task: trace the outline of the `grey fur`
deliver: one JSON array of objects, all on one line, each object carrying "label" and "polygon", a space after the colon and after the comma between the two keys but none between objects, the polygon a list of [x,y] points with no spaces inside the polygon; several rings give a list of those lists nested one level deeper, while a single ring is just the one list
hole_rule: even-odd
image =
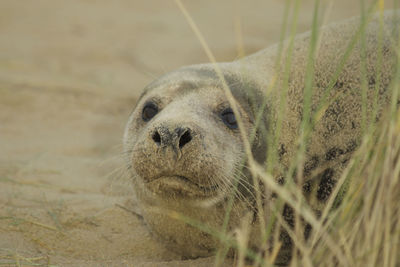
[{"label": "grey fur", "polygon": [[[219,229],[224,219],[228,196],[234,184],[239,181],[235,202],[228,227],[230,232],[237,228],[245,215],[254,213],[254,196],[252,180],[248,173],[238,171],[245,158],[243,143],[238,132],[228,128],[221,122],[220,111],[229,105],[217,75],[210,63],[183,68],[159,78],[146,88],[128,122],[124,138],[124,145],[127,163],[130,168],[135,191],[145,219],[151,231],[170,247],[188,258],[211,255],[219,244],[216,238],[175,217],[175,211],[209,227]],[[318,213],[334,188],[336,182],[359,143],[361,134],[361,46],[358,40],[330,92],[326,91],[338,65],[359,26],[357,18],[324,27],[321,31],[320,41],[315,61],[315,76],[313,89],[312,108],[314,113],[324,96],[331,100],[320,120],[316,122],[307,147],[304,168],[305,182],[302,186],[305,195],[316,191],[315,202],[310,203]],[[267,137],[275,131],[280,105],[280,86],[284,81],[281,73],[275,73],[274,66],[278,49],[275,45],[243,59],[229,63],[219,64],[229,88],[238,104],[248,135],[252,133],[259,108],[266,100],[260,126],[256,130],[253,145],[253,154],[259,163],[265,162],[268,150]],[[280,168],[275,173],[277,182],[281,182],[282,173],[288,169],[297,149],[296,143],[303,112],[303,94],[310,33],[305,33],[296,37],[289,78],[287,103],[278,146]],[[379,119],[390,100],[390,87],[397,61],[392,41],[399,37],[399,20],[394,20],[394,12],[385,12],[382,73],[377,96],[379,111],[375,120]],[[366,28],[366,67],[369,86],[367,93],[367,111],[372,110],[376,82],[379,21],[375,16]],[[189,142],[179,150],[166,146],[162,149],[154,144],[151,136],[160,126],[166,132],[172,132],[180,127],[190,129],[191,137]],[[146,123],[141,120],[141,112],[146,101],[154,101],[159,107],[160,111],[153,119]],[[258,245],[258,222],[257,217],[252,224],[253,245]],[[291,222],[292,211],[287,206],[284,216]],[[277,82],[274,90],[266,92],[275,77]],[[265,198],[266,203],[273,198],[272,192]]]}]

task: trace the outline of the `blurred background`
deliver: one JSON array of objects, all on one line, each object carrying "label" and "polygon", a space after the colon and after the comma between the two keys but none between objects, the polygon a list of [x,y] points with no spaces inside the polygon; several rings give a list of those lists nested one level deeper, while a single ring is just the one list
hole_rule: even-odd
[{"label": "blurred background", "polygon": [[[23,1],[0,0],[0,264],[12,264],[23,263],[71,265],[106,263],[112,265],[146,263],[157,264],[164,261],[179,261],[179,256],[165,249],[151,237],[140,220],[124,208],[131,198],[128,180],[120,179],[123,168],[121,140],[125,123],[143,87],[158,76],[184,65],[208,62],[207,56],[174,1],[104,0],[27,0]],[[285,5],[295,1],[273,0],[266,1],[256,0],[245,1],[219,0],[187,0],[183,2],[204,35],[218,61],[232,61],[243,53],[249,54],[279,41]],[[321,1],[321,8],[325,13],[324,24],[360,14],[359,1]],[[303,0],[300,8],[297,32],[309,30],[315,1]],[[207,260],[198,260],[187,264],[208,265]]]}]

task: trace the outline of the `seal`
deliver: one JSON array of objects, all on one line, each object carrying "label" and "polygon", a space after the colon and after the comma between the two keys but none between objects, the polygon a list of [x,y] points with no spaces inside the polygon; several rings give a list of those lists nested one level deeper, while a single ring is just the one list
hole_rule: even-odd
[{"label": "seal", "polygon": [[[243,131],[251,142],[252,155],[259,164],[268,164],[270,155],[276,155],[278,167],[265,166],[273,173],[277,183],[286,183],[287,176],[296,179],[296,175],[288,176],[288,171],[298,149],[298,140],[305,115],[304,109],[308,59],[311,33],[307,32],[296,37],[291,55],[278,58],[278,44],[236,61],[218,64],[223,80],[212,64],[205,64],[183,67],[156,80],[145,88],[128,120],[124,136],[124,153],[138,203],[145,222],[150,230],[170,248],[178,252],[186,259],[212,255],[220,244],[211,229],[220,229],[225,224],[228,232],[232,232],[240,225],[243,217],[252,216],[250,235],[251,245],[260,246],[259,219],[256,204],[255,182],[246,164],[247,157],[237,118],[241,118]],[[393,79],[397,61],[393,40],[397,40],[399,31],[399,21],[392,12],[386,12],[383,22],[383,35],[379,34],[380,24],[378,16],[374,16],[364,29],[357,18],[326,26],[319,31],[319,41],[313,63],[312,96],[310,100],[311,114],[316,114],[305,150],[305,160],[302,172],[305,180],[300,185],[314,210],[318,213],[328,198],[352,154],[358,146],[363,128],[363,109],[372,121],[378,121],[391,99],[390,83]],[[270,205],[276,199],[276,195],[261,183],[265,221],[271,216]],[[237,108],[235,113],[224,89],[224,83],[228,86]],[[283,212],[289,224],[293,224],[293,213],[288,205]],[[289,51],[289,41],[283,44],[284,51]],[[270,136],[278,136],[274,144]],[[289,56],[291,61],[290,65],[285,65]],[[283,68],[277,70],[276,61]],[[283,245],[290,246],[290,240]],[[229,211],[229,220],[225,219]]]}]

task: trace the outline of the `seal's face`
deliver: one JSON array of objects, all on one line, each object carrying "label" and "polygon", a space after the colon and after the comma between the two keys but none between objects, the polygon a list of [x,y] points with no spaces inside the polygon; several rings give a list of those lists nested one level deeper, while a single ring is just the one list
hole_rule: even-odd
[{"label": "seal's face", "polygon": [[[199,230],[173,219],[162,213],[168,210],[173,210],[200,222],[217,227],[222,225],[228,196],[233,192],[245,199],[245,188],[250,188],[250,180],[245,180],[241,168],[244,162],[243,144],[236,121],[236,117],[222,88],[212,83],[197,83],[194,78],[182,74],[178,77],[173,73],[150,85],[143,93],[129,119],[124,138],[124,147],[128,166],[133,178],[134,187],[139,203],[142,207],[144,218],[151,229],[163,239],[178,246],[179,251],[187,250],[186,256],[191,257],[206,255],[216,246],[211,237],[205,238],[204,233],[198,234]],[[252,129],[253,116],[237,101],[240,115],[248,132]],[[242,209],[247,211],[244,204],[236,203],[233,213],[238,217],[242,216]],[[234,177],[240,178],[239,187],[243,188],[239,191]]]},{"label": "seal's face", "polygon": [[225,99],[223,91],[219,89],[216,95],[216,88],[200,88],[181,93],[184,89],[178,83],[154,90],[143,96],[133,114],[128,130],[128,151],[131,150],[131,166],[143,186],[143,190],[148,190],[162,198],[185,199],[204,199],[215,196],[221,192],[220,188],[226,186],[227,178],[233,176],[236,168],[240,163],[242,153],[242,146],[234,114]]}]

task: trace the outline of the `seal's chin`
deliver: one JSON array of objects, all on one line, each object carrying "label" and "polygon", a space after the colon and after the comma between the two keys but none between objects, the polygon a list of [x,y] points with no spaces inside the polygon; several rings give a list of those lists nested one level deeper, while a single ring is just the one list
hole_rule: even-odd
[{"label": "seal's chin", "polygon": [[175,175],[169,176],[160,176],[149,181],[145,183],[147,188],[154,193],[158,194],[162,197],[172,197],[174,198],[179,197],[183,198],[202,197],[206,197],[214,194],[217,189],[217,186],[211,186],[207,187],[197,184],[193,182],[188,178],[183,176]]}]

